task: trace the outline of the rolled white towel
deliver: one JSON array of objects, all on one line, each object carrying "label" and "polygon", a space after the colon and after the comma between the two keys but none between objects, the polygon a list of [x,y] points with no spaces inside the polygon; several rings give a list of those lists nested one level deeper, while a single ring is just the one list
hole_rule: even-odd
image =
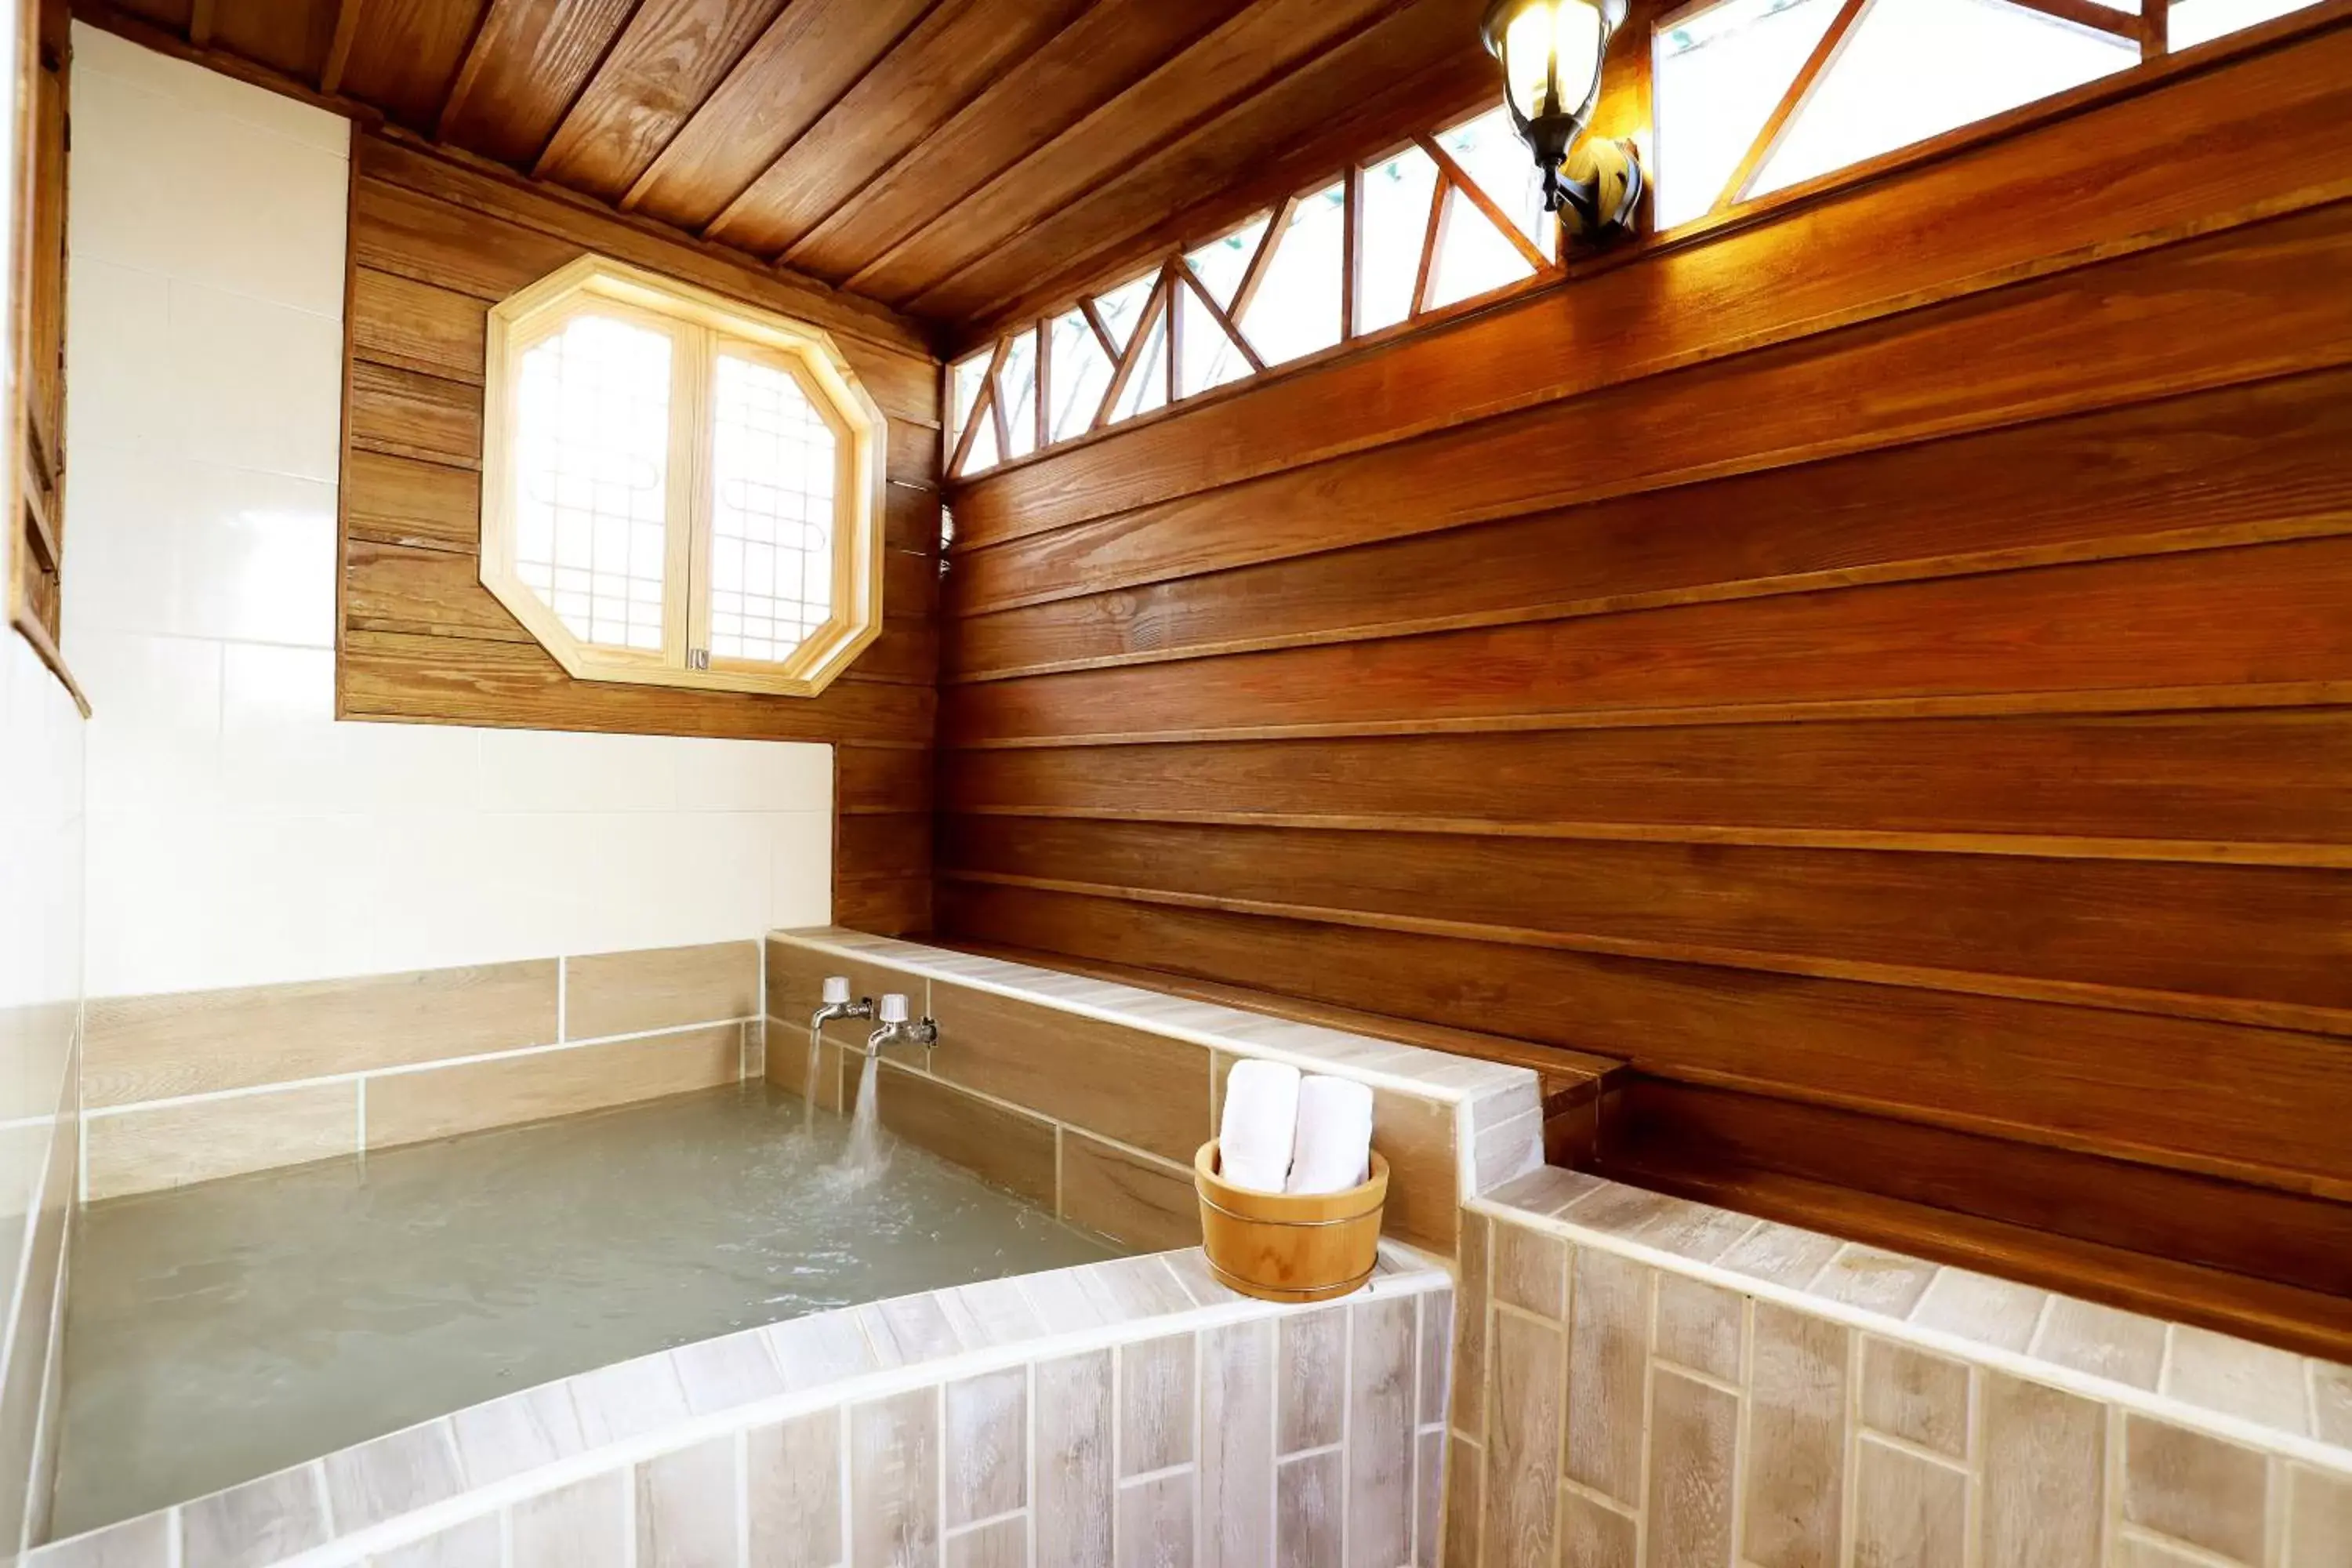
[{"label": "rolled white towel", "polygon": [[1297,1122],[1292,1167],[1286,1191],[1296,1195],[1339,1193],[1360,1185],[1368,1179],[1374,1100],[1370,1088],[1362,1083],[1325,1076],[1310,1076],[1302,1080],[1297,1096]]},{"label": "rolled white towel", "polygon": [[1220,1130],[1221,1175],[1229,1184],[1253,1192],[1281,1193],[1292,1160],[1301,1077],[1297,1068],[1276,1062],[1246,1059],[1235,1062],[1226,1080]]}]

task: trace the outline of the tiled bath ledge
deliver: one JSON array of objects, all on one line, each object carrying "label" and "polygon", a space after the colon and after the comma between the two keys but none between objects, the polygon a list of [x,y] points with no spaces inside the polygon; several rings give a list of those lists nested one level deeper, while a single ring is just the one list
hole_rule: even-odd
[{"label": "tiled bath ledge", "polygon": [[[1529,1070],[1111,982],[834,928],[773,933],[767,956],[770,1079],[805,1093],[805,1029],[824,973],[845,973],[859,994],[902,991],[940,1024],[937,1051],[887,1058],[910,1076],[885,1078],[879,1097],[887,1124],[895,1101],[911,1123],[901,1131],[925,1143],[914,1104],[925,1096],[945,1108],[934,1120],[950,1132],[983,1119],[1002,1123],[995,1149],[934,1146],[934,1150],[1081,1222],[1149,1248],[1198,1239],[1189,1161],[1213,1132],[1223,1073],[1235,1058],[1268,1058],[1364,1082],[1375,1090],[1375,1143],[1391,1161],[1390,1235],[1451,1256],[1460,1202],[1541,1164],[1542,1115],[1537,1075]],[[1070,1185],[1097,1164],[1115,1165],[1127,1210],[1092,1210],[1071,1203]],[[828,1026],[827,1039],[852,1047],[874,1026],[858,1019]],[[1023,1139],[1037,1140],[1034,1173],[1017,1167],[1007,1149]],[[1154,1228],[1143,1210],[1156,1201],[1174,1228]],[[847,1087],[828,1082],[816,1092],[821,1104]]]},{"label": "tiled bath ledge", "polygon": [[1691,1563],[1974,1568],[2344,1568],[2352,1563],[2352,1369],[1566,1171],[1546,1167],[1469,1203],[1464,1230],[1444,1563],[1467,1568],[1591,1563],[1641,1568]]},{"label": "tiled bath ledge", "polygon": [[976,1284],[801,1318],[597,1370],[458,1412],[233,1489],[37,1550],[28,1568],[594,1568],[940,1562],[965,1567],[1098,1568],[1118,1560],[1244,1564],[1275,1563],[1277,1533],[1318,1561],[1404,1568],[1435,1560],[1453,1299],[1449,1275],[1409,1251],[1389,1243],[1366,1289],[1337,1304],[1292,1308],[1249,1300],[1215,1283],[1198,1252],[1178,1252]]}]

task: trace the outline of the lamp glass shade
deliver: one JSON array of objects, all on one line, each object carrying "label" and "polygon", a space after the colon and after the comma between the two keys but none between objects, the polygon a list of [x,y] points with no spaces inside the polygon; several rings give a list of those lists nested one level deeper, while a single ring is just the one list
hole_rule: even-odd
[{"label": "lamp glass shade", "polygon": [[1581,116],[1597,89],[1607,35],[1601,8],[1583,0],[1528,0],[1510,16],[1502,35],[1502,61],[1512,105],[1521,118],[1530,121],[1554,115]]}]

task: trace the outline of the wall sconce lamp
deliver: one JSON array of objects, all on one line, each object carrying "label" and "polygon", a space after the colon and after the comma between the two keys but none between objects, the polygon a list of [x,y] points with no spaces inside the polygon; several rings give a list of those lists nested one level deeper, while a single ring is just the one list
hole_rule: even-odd
[{"label": "wall sconce lamp", "polygon": [[[1545,210],[1555,213],[1568,207],[1573,226],[1594,236],[1630,224],[1643,191],[1643,172],[1629,144],[1595,141],[1576,148],[1587,129],[1600,93],[1602,63],[1610,38],[1625,16],[1628,0],[1491,0],[1482,27],[1485,43],[1502,66],[1506,98],[1515,124],[1542,171]],[[1573,167],[1566,167],[1573,147],[1578,155]]]}]

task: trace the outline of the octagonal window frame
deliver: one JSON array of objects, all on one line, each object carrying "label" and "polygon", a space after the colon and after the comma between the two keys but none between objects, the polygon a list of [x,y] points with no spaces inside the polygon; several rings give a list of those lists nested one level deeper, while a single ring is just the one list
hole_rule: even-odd
[{"label": "octagonal window frame", "polygon": [[[815,326],[604,257],[589,254],[519,290],[488,310],[485,368],[479,580],[573,679],[798,697],[820,695],[882,632],[887,420],[829,334]],[[602,316],[665,332],[671,345],[665,504],[664,646],[658,652],[591,643],[575,634],[517,570],[520,391],[524,355],[584,316]],[[831,612],[786,658],[773,663],[709,655],[716,439],[712,404],[721,350],[790,374],[835,437]]]}]

